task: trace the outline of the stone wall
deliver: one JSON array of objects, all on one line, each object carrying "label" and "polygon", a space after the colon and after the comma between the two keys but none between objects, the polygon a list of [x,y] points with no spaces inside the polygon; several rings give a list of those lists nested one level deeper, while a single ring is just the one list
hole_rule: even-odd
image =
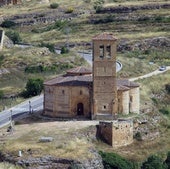
[{"label": "stone wall", "polygon": [[89,90],[87,87],[79,86],[45,86],[44,103],[44,115],[48,115],[54,117],[74,117],[78,115],[77,112],[77,108],[78,104],[82,104],[83,114],[84,117],[90,117],[91,111],[90,91]]},{"label": "stone wall", "polygon": [[4,38],[5,32],[2,30],[0,30],[0,50],[2,50],[3,46]]},{"label": "stone wall", "polygon": [[107,143],[113,147],[118,147],[127,145],[132,143],[133,141],[133,122],[130,120],[114,120],[116,121],[106,122],[99,122],[98,130],[97,131],[97,136]]},{"label": "stone wall", "polygon": [[129,114],[129,90],[125,91],[118,91],[118,113],[125,114]]},{"label": "stone wall", "polygon": [[130,112],[137,113],[139,114],[140,103],[139,88],[140,87],[135,87],[137,88],[131,88],[129,92],[130,98]]}]

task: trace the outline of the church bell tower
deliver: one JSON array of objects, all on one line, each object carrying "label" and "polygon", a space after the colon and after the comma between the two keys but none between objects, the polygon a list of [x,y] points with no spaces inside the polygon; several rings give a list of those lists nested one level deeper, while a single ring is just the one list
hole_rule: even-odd
[{"label": "church bell tower", "polygon": [[96,36],[92,39],[93,43],[93,102],[92,119],[100,119],[100,117],[103,119],[113,119],[117,113],[117,92],[116,71],[116,47],[117,39],[110,33],[103,33]]}]

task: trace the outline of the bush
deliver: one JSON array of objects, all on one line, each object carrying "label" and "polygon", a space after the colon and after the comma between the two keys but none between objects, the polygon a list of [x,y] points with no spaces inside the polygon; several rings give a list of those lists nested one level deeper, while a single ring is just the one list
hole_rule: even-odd
[{"label": "bush", "polygon": [[69,52],[69,49],[67,47],[63,46],[61,49],[61,54],[64,54]]},{"label": "bush", "polygon": [[33,96],[39,95],[43,89],[43,80],[38,78],[36,79],[30,78],[32,79],[28,79],[25,89],[21,94],[21,96],[25,97],[26,98]]},{"label": "bush", "polygon": [[104,2],[104,0],[96,0],[94,3],[93,9],[94,8],[96,12],[97,13],[98,13],[102,10]]},{"label": "bush", "polygon": [[165,161],[165,165],[166,164],[168,168],[166,169],[170,169],[170,150],[167,155],[167,157]]},{"label": "bush", "polygon": [[167,108],[163,108],[159,110],[161,113],[165,115],[169,115],[170,114],[169,110],[165,109]]},{"label": "bush", "polygon": [[12,21],[8,20],[6,20],[2,22],[1,27],[8,28],[10,28],[16,26],[16,23]]},{"label": "bush", "polygon": [[28,66],[25,68],[25,72],[28,73],[40,73],[44,71],[44,67],[42,65],[34,66],[30,65],[32,66]]},{"label": "bush", "polygon": [[55,51],[54,44],[46,43],[43,42],[38,46],[43,47],[47,47],[51,52],[55,53]]},{"label": "bush", "polygon": [[100,156],[101,155],[103,162],[104,168],[107,169],[133,169],[133,165],[132,162],[129,161],[122,157],[117,154],[113,153],[99,152]]},{"label": "bush", "polygon": [[55,9],[59,7],[59,4],[57,3],[52,3],[51,5],[50,3],[50,8]]},{"label": "bush", "polygon": [[167,165],[164,163],[162,159],[155,155],[153,155],[149,157],[148,158],[145,162],[142,163],[141,169],[167,169]]},{"label": "bush", "polygon": [[166,84],[165,86],[165,90],[170,94],[170,84]]},{"label": "bush", "polygon": [[18,32],[14,31],[7,31],[6,34],[8,37],[9,38],[12,40],[14,44],[17,43],[21,42],[22,40]]},{"label": "bush", "polygon": [[0,64],[1,66],[4,59],[5,58],[3,54],[0,54]]},{"label": "bush", "polygon": [[1,89],[0,91],[0,99],[2,99],[4,95],[3,91]]},{"label": "bush", "polygon": [[134,136],[135,139],[139,141],[142,141],[142,137],[140,132],[137,132]]}]

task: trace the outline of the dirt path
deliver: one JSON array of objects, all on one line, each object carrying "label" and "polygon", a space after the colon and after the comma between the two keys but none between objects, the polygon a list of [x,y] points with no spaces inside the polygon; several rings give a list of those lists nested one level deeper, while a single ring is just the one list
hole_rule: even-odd
[{"label": "dirt path", "polygon": [[161,71],[158,69],[154,71],[144,75],[137,77],[129,79],[131,81],[135,81],[141,79],[147,78],[152,76],[155,75],[161,74],[169,70],[170,70],[170,66],[167,66],[166,69],[167,70]]}]

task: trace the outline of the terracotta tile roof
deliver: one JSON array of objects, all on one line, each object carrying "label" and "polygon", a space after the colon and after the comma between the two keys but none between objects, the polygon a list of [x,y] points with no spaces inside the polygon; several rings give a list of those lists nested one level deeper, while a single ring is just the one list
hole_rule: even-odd
[{"label": "terracotta tile roof", "polygon": [[[82,76],[60,76],[56,78],[49,80],[45,82],[44,81],[44,85],[59,85],[72,86],[77,85],[75,86],[81,85],[79,86],[83,85],[87,85],[92,84],[92,77],[93,79],[92,75],[84,75]],[[129,90],[131,88],[135,87],[139,87],[139,84],[132,82],[127,79],[117,79],[117,89],[120,90]]]},{"label": "terracotta tile roof", "polygon": [[75,86],[82,85],[88,85],[92,83],[92,76],[90,75],[85,75],[83,76],[61,76],[45,82],[44,85],[61,85],[72,86],[77,85]]},{"label": "terracotta tile roof", "polygon": [[129,79],[117,79],[117,85],[120,86],[133,87],[139,87],[139,84],[136,83],[128,80]]},{"label": "terracotta tile roof", "polygon": [[125,86],[118,85],[117,88],[117,90],[121,91],[125,91],[130,90],[130,88]]},{"label": "terracotta tile roof", "polygon": [[93,40],[117,40],[117,38],[111,33],[106,32],[99,34],[94,37],[93,36]]},{"label": "terracotta tile roof", "polygon": [[67,75],[72,74],[70,75],[75,74],[79,74],[77,75],[83,74],[81,75],[88,74],[92,74],[92,69],[81,66],[79,67],[78,67],[71,69],[67,71]]}]

